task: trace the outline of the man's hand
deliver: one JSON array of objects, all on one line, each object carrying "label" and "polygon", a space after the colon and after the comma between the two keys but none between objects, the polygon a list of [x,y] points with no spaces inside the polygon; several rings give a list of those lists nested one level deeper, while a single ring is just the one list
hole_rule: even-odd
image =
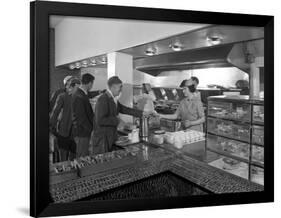
[{"label": "man's hand", "polygon": [[150,111],[143,111],[142,117],[143,115],[143,117],[147,117],[151,116],[152,112]]},{"label": "man's hand", "polygon": [[158,117],[160,117],[160,113],[159,115],[154,109],[153,114],[153,116]]},{"label": "man's hand", "polygon": [[190,127],[192,125],[191,121],[187,120],[186,119],[183,123],[185,127],[186,128]]},{"label": "man's hand", "polygon": [[154,116],[158,116],[158,115],[156,111],[143,111],[143,117],[149,117]]}]

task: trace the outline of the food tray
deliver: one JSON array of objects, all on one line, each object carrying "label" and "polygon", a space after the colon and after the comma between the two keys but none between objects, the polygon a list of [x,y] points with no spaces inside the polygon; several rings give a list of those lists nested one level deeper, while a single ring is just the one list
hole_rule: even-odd
[{"label": "food tray", "polygon": [[69,166],[70,162],[59,162],[61,163],[57,163],[51,166],[50,167],[50,174],[49,181],[51,185],[54,184],[56,184],[71,180],[79,178],[78,173],[78,169],[73,169],[69,171],[61,172],[55,172],[54,169],[55,167],[59,167],[63,165],[67,166],[68,164]]},{"label": "food tray", "polygon": [[120,158],[115,157],[115,158],[108,160],[102,155],[101,154],[100,162],[98,163],[89,164],[85,166],[79,167],[79,171],[78,172],[80,177],[83,177],[98,173],[103,172],[107,170],[110,170],[122,167],[129,165],[134,164],[137,162],[137,157],[130,154],[129,155],[120,157]]}]

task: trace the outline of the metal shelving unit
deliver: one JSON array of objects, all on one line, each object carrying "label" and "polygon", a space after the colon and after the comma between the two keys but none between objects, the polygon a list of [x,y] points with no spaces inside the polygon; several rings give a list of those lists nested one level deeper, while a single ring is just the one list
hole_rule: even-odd
[{"label": "metal shelving unit", "polygon": [[[253,155],[253,150],[257,148],[256,152],[263,158],[263,151],[264,145],[263,135],[264,131],[263,127],[264,101],[261,99],[251,99],[247,96],[214,96],[208,98],[207,113],[206,136],[207,140],[205,145],[206,151],[206,160],[209,152],[213,153],[218,156],[223,160],[223,157],[227,158],[247,164],[248,173],[247,177],[249,181],[257,182],[257,178],[253,178],[253,171],[258,169],[264,172],[264,168],[263,159],[261,160]],[[236,150],[242,149],[246,155],[246,157],[241,157],[232,150],[234,145]],[[232,152],[225,150],[226,145],[230,146]],[[238,138],[242,131],[244,139]],[[259,144],[254,140],[253,136],[259,140]],[[259,120],[255,119],[258,114]],[[218,159],[209,163],[210,164],[218,160]],[[226,170],[222,166],[221,170]],[[260,133],[256,135],[255,131]],[[263,184],[263,181],[257,183]],[[247,136],[245,141],[245,135]],[[212,147],[218,147],[218,149]],[[229,170],[230,174],[231,170]]]}]

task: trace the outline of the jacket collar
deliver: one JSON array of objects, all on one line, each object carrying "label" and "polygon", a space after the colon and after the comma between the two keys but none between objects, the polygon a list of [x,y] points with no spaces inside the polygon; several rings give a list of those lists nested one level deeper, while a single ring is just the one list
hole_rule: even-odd
[{"label": "jacket collar", "polygon": [[76,92],[78,94],[82,96],[86,96],[87,98],[88,94],[87,96],[84,91],[82,89],[78,88]]},{"label": "jacket collar", "polygon": [[111,98],[116,105],[118,104],[118,100],[117,99],[113,97],[113,95],[110,90],[107,90],[106,93],[106,94],[109,98],[110,100]]},{"label": "jacket collar", "polygon": [[110,90],[106,90],[106,92],[105,92],[109,98],[115,99],[114,98],[112,92]]},{"label": "jacket collar", "polygon": [[80,87],[77,89],[80,89],[87,97],[88,93],[89,92],[87,92]]}]

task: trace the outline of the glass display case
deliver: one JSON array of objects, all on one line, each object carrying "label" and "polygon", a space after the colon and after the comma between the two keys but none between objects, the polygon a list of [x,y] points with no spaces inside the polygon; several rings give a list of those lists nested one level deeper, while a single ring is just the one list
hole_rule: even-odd
[{"label": "glass display case", "polygon": [[248,124],[241,123],[228,120],[220,119],[216,118],[212,118],[208,117],[208,129],[209,133],[214,134],[215,134],[227,137],[231,139],[235,139],[243,141],[249,143],[250,141],[250,125]]},{"label": "glass display case", "polygon": [[250,113],[250,105],[245,103],[239,102],[224,102],[208,101],[208,115],[211,116],[219,118],[225,118],[229,120],[236,120],[240,121],[241,120],[246,121],[250,121],[251,118]]},{"label": "glass display case", "polygon": [[248,179],[253,182],[264,185],[264,124],[264,104],[263,100],[257,99],[254,100],[250,99],[246,96],[215,96],[208,98],[207,118],[206,139],[206,159],[209,164],[213,166],[238,176]]},{"label": "glass display case", "polygon": [[252,128],[252,141],[254,144],[261,145],[263,146],[264,144],[264,127],[262,126],[258,126],[254,125]]},{"label": "glass display case", "polygon": [[253,123],[259,124],[263,124],[264,122],[264,107],[259,105],[254,105],[253,108]]},{"label": "glass display case", "polygon": [[208,154],[210,157],[211,155],[214,160],[209,163],[209,165],[218,168],[235,175],[241,177],[245,179],[248,179],[249,177],[249,166],[246,162],[237,160],[236,158],[229,158],[228,156],[217,154],[219,153],[208,151]]},{"label": "glass display case", "polygon": [[232,140],[222,137],[210,134],[208,137],[208,150],[224,155],[227,155],[231,157],[235,157],[247,161],[249,160],[250,148],[249,144],[234,140]]}]

